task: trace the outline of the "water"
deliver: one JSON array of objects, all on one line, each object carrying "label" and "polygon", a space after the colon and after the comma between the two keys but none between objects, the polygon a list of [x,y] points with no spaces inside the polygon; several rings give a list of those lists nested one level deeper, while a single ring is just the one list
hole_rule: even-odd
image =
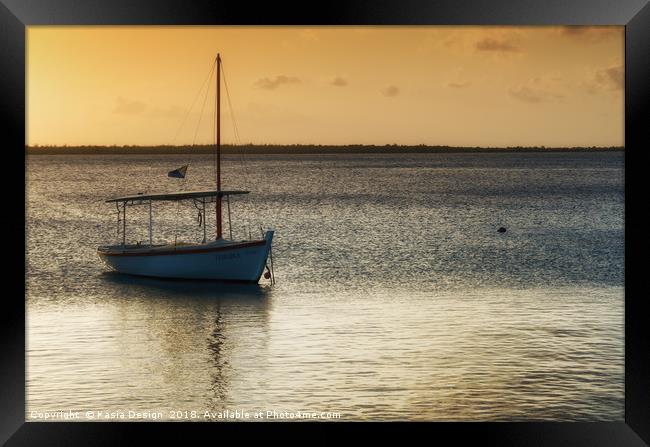
[{"label": "water", "polygon": [[[276,411],[286,418],[299,411],[339,413],[339,420],[624,420],[624,170],[622,153],[535,154],[291,155],[224,157],[224,189],[252,189],[250,197],[232,199],[234,237],[260,234],[259,225],[275,227],[274,256],[277,284],[271,287],[265,279],[251,286],[138,278],[107,272],[95,253],[96,246],[118,241],[115,207],[102,199],[129,193],[214,187],[212,156],[31,156],[27,163],[27,420],[37,419],[40,411],[79,410],[84,421],[87,411],[139,412],[162,412],[162,419],[204,420],[204,411]],[[200,240],[203,234],[191,203],[154,206],[155,240]],[[148,207],[129,209],[128,240],[147,240]],[[190,161],[187,180],[168,179],[165,173]],[[208,234],[214,234],[214,214],[208,214]]]}]

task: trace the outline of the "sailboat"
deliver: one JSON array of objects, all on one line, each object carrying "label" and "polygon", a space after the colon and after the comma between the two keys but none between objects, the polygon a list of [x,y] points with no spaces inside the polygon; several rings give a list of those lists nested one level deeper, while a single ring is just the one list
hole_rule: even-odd
[{"label": "sailboat", "polygon": [[[231,225],[229,240],[223,236],[222,204],[225,197],[227,203],[229,223],[231,218],[230,209],[230,195],[250,194],[247,190],[221,190],[220,96],[221,92],[220,73],[222,69],[221,57],[217,53],[216,64],[216,188],[211,190],[145,194],[141,193],[107,199],[106,203],[115,203],[118,211],[118,221],[121,225],[122,240],[120,244],[99,246],[97,252],[102,261],[109,267],[117,272],[134,275],[164,278],[189,279],[202,279],[249,282],[258,283],[262,275],[274,282],[272,254],[273,229],[261,230],[261,237],[257,239],[233,240]],[[216,234],[214,240],[207,241],[205,222],[203,222],[203,241],[199,243],[177,243],[153,244],[152,207],[154,202],[192,201],[204,217],[207,203],[216,203]],[[149,243],[126,244],[127,207],[144,205],[149,207]],[[270,257],[271,266],[267,265]]]}]

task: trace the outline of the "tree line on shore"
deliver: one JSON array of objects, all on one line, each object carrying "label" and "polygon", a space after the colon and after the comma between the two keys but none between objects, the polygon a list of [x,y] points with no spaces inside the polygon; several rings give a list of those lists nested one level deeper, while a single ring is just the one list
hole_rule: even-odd
[{"label": "tree line on shore", "polygon": [[[605,151],[622,151],[624,147],[547,147],[543,146],[525,147],[520,146],[512,147],[473,147],[414,145],[399,145],[395,144],[379,145],[304,145],[300,144],[288,145],[265,144],[261,145],[247,144],[243,145],[221,145],[222,154],[323,154],[422,153],[484,152],[549,152],[553,151],[570,152]],[[149,146],[139,146],[131,145],[119,146],[115,145],[107,146],[36,146],[26,146],[26,153],[30,155],[49,154],[55,155],[64,154],[210,154],[214,151],[215,145],[173,146],[169,145]]]}]

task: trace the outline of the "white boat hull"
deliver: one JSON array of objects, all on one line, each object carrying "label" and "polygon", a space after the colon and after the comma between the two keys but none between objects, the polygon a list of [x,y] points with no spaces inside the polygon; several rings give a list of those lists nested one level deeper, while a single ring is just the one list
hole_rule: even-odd
[{"label": "white boat hull", "polygon": [[274,232],[269,229],[261,240],[236,242],[222,240],[204,244],[149,247],[125,247],[121,246],[99,247],[98,252],[99,256],[110,268],[121,273],[152,277],[186,279],[203,279],[254,282],[258,282],[266,266]]}]

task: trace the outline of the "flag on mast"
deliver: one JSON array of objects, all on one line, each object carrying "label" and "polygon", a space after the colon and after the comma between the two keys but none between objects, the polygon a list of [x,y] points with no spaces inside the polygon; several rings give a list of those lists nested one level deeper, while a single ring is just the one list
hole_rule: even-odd
[{"label": "flag on mast", "polygon": [[177,169],[173,170],[168,173],[168,177],[181,178],[185,178],[186,173],[188,166],[189,165],[185,165]]}]

